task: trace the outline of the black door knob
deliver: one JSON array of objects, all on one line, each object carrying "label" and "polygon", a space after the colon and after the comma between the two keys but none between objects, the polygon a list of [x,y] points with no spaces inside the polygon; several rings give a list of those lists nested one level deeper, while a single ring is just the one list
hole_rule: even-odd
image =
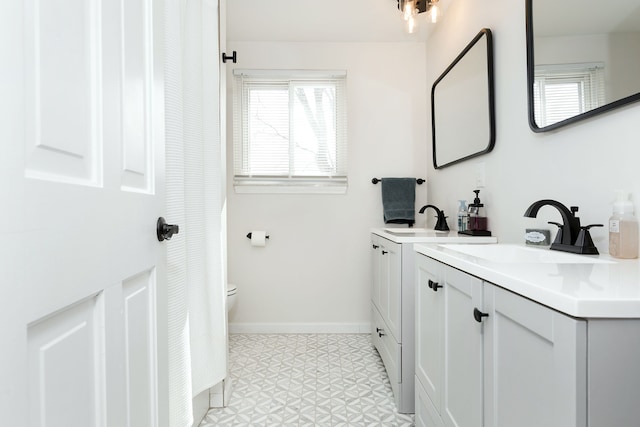
[{"label": "black door knob", "polygon": [[167,224],[163,217],[159,217],[157,223],[157,235],[158,241],[170,240],[174,234],[179,234],[179,226],[175,225]]}]

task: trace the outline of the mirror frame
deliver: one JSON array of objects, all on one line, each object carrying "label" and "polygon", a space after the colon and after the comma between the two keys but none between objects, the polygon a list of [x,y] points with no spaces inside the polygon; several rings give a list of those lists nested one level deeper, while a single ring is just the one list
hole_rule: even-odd
[{"label": "mirror frame", "polygon": [[533,2],[538,0],[526,0],[526,34],[527,56],[527,81],[528,113],[529,125],[532,131],[538,133],[550,131],[602,114],[623,106],[636,102],[640,100],[640,92],[631,95],[617,100],[567,119],[540,128],[535,121],[534,96],[533,91],[535,76],[534,30],[533,15]]},{"label": "mirror frame", "polygon": [[[493,46],[492,31],[488,28],[483,28],[479,32],[469,43],[447,68],[435,81],[432,86],[431,93],[432,144],[433,165],[436,170],[456,164],[487,153],[494,149],[496,137],[495,112],[495,96]],[[486,37],[487,72],[489,127],[489,140],[485,149],[454,160],[444,164],[438,165],[436,154],[436,134],[435,111],[435,91],[436,87],[465,55],[473,48],[475,44],[484,37]]]}]

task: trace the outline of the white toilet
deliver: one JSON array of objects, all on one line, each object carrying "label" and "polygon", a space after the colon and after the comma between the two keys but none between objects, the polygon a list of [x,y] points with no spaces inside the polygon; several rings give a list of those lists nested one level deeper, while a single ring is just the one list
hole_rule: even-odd
[{"label": "white toilet", "polygon": [[237,286],[234,284],[227,283],[227,313],[232,309],[235,304],[237,291]]}]

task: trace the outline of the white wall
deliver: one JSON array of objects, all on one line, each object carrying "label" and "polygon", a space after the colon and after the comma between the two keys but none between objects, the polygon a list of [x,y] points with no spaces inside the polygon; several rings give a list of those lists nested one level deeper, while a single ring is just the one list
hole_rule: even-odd
[{"label": "white wall", "polygon": [[[444,18],[425,45],[418,43],[270,43],[229,41],[227,51],[238,50],[240,68],[345,68],[349,74],[349,193],[344,196],[237,195],[228,187],[229,215],[228,226],[229,280],[239,285],[238,303],[230,317],[231,328],[261,324],[293,329],[303,324],[361,325],[369,322],[369,289],[370,273],[369,228],[382,225],[380,188],[369,183],[372,176],[427,175],[428,183],[418,188],[418,208],[427,199],[454,216],[459,198],[472,199],[477,165],[486,164],[486,187],[480,193],[488,211],[490,229],[503,242],[522,242],[525,227],[548,226],[545,221],[561,219],[553,207],[542,208],[538,220],[526,219],[521,215],[534,200],[551,197],[568,205],[579,205],[582,224],[607,223],[614,189],[627,188],[640,209],[640,128],[640,103],[550,133],[534,134],[527,123],[525,0],[452,0]],[[436,172],[432,167],[429,92],[433,82],[483,26],[493,30],[495,55],[497,141],[493,153]],[[252,229],[268,230],[271,238],[266,248],[252,248],[244,235]],[[602,253],[608,250],[606,228],[591,230],[596,244]]]},{"label": "white wall", "polygon": [[640,32],[630,32],[628,33],[618,33],[611,35],[609,39],[610,61],[612,65],[610,73],[611,78],[614,82],[611,95],[612,99],[618,99],[640,91],[640,84],[637,77],[640,75],[640,57],[637,55],[629,55],[628,52],[637,50],[640,45]]},{"label": "white wall", "polygon": [[[371,184],[372,177],[397,176],[425,176],[428,155],[427,132],[427,97],[424,43],[349,43],[235,42],[229,39],[227,51],[238,51],[238,68],[311,69],[346,69],[348,74],[348,171],[349,187],[346,195],[316,195],[236,194],[233,189],[231,175],[228,175],[228,280],[238,285],[237,303],[230,317],[230,330],[261,330],[272,331],[331,330],[352,331],[367,327],[369,320],[370,253],[369,229],[383,225],[380,186]],[[266,230],[270,236],[266,248],[254,248],[245,236],[250,230]],[[426,203],[426,185],[417,186],[417,208]],[[231,166],[231,124],[229,120],[228,163]],[[424,226],[424,218],[418,218],[417,226]],[[228,67],[230,81],[232,67]]]},{"label": "white wall", "polygon": [[[455,0],[450,7],[447,15],[427,42],[428,74],[428,86],[454,57],[481,28],[488,27],[493,31],[495,54],[497,140],[494,151],[485,156],[435,172],[429,161],[428,182],[429,201],[450,212],[455,210],[459,198],[471,199],[475,181],[474,171],[477,164],[484,162],[486,167],[486,185],[481,194],[487,209],[491,231],[503,242],[522,242],[525,228],[535,225],[548,227],[546,220],[558,221],[561,216],[551,207],[541,209],[539,220],[524,218],[522,214],[533,201],[545,198],[555,199],[567,205],[578,205],[583,224],[606,223],[610,215],[614,189],[622,188],[631,191],[633,200],[640,208],[640,135],[637,124],[640,120],[640,105],[636,104],[550,133],[536,134],[529,130],[527,119],[525,20],[524,1],[496,0],[481,2],[474,0]],[[608,251],[607,228],[591,229],[595,242],[602,254]]]}]

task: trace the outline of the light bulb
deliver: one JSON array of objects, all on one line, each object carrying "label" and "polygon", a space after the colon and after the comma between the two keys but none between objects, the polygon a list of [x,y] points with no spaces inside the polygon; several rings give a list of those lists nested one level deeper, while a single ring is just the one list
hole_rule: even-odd
[{"label": "light bulb", "polygon": [[409,34],[413,34],[415,31],[417,24],[417,20],[415,19],[415,15],[411,15],[407,21],[407,31]]},{"label": "light bulb", "polygon": [[441,18],[442,14],[440,9],[438,0],[433,0],[428,4],[430,5],[428,10],[427,17],[429,22],[433,23],[437,23],[438,19]]},{"label": "light bulb", "polygon": [[403,11],[403,16],[405,21],[409,21],[414,14],[415,16],[415,7],[412,1],[405,1]]}]

